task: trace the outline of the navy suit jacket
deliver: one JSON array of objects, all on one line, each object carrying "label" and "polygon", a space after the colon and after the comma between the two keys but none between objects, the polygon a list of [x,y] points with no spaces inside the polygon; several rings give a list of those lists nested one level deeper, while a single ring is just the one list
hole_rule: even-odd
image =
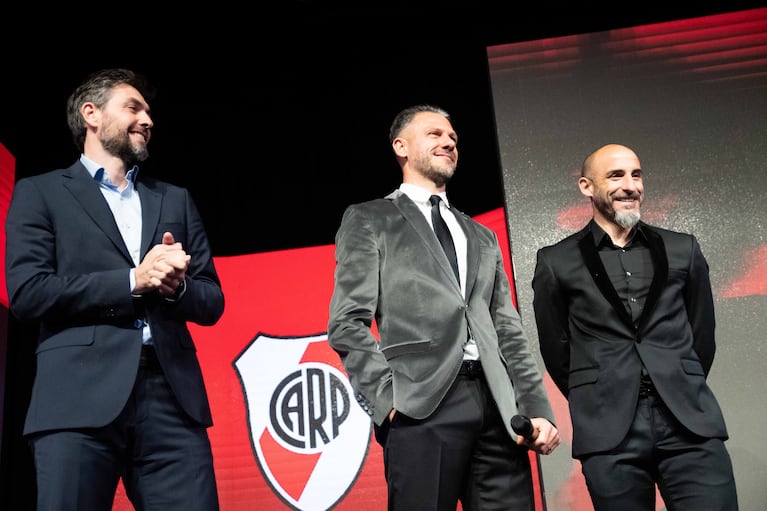
[{"label": "navy suit jacket", "polygon": [[654,275],[640,320],[635,325],[612,285],[599,256],[590,226],[554,245],[539,250],[533,281],[534,298],[533,302],[542,356],[550,376],[568,401],[573,429],[573,457],[612,449],[624,438],[633,419],[637,404],[642,364],[644,364],[662,399],[676,419],[690,431],[703,437],[728,438],[725,423],[718,402],[706,382],[715,354],[715,315],[707,263],[694,236],[649,226],[641,223],[653,261]]},{"label": "navy suit jacket", "polygon": [[40,322],[36,374],[24,430],[25,434],[61,428],[101,427],[113,421],[122,410],[132,390],[138,369],[142,340],[141,318],[148,318],[156,352],[168,382],[189,418],[206,427],[213,424],[203,377],[187,322],[212,326],[224,311],[224,298],[202,222],[191,196],[185,189],[141,176],[136,183],[142,211],[141,257],[169,231],[191,257],[182,297],[174,302],[153,293],[136,298],[131,295],[129,272],[134,265],[109,207],[97,183],[78,160],[73,166],[17,181],[7,217],[6,278],[11,312],[19,319]]}]

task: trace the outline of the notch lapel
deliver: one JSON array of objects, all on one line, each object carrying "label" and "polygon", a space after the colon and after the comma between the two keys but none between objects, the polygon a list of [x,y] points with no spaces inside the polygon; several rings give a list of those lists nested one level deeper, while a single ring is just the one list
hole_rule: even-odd
[{"label": "notch lapel", "polygon": [[78,162],[68,169],[70,180],[65,181],[64,186],[81,205],[86,214],[90,216],[94,222],[104,233],[121,253],[132,265],[133,261],[121,235],[111,210],[98,185],[82,164]]},{"label": "notch lapel", "polygon": [[136,187],[141,203],[142,225],[141,248],[141,259],[148,252],[156,238],[155,234],[161,239],[162,233],[155,232],[159,221],[162,199],[162,195],[156,191],[144,185],[140,182],[136,182]]},{"label": "notch lapel", "polygon": [[424,216],[415,203],[405,194],[397,190],[388,196],[406,220],[413,228],[424,243],[432,257],[436,259],[440,267],[445,274],[446,278],[453,283],[453,287],[460,293],[460,285],[456,278],[448,259],[433,230]]},{"label": "notch lapel", "polygon": [[475,226],[469,217],[462,212],[454,208],[451,208],[458,223],[466,236],[467,242],[466,267],[466,297],[470,296],[478,274],[480,258],[479,239]]}]

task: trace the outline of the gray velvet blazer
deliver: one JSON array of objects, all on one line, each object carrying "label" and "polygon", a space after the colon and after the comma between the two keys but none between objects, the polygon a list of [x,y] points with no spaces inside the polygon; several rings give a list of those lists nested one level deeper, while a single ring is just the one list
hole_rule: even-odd
[{"label": "gray velvet blazer", "polygon": [[[463,358],[463,345],[470,334],[476,340],[487,381],[510,435],[516,438],[510,426],[510,418],[518,413],[533,417],[543,417],[554,423],[553,413],[542,383],[542,377],[514,305],[497,238],[493,232],[459,211],[452,209],[467,238],[467,283],[464,297],[436,236],[417,206],[407,195],[398,190],[386,197],[347,207],[336,237],[335,285],[331,301],[328,334],[330,344],[340,355],[353,387],[376,424],[381,425],[393,407],[411,418],[425,418],[433,412],[446,394],[457,375]],[[370,328],[375,323],[379,340]]]}]

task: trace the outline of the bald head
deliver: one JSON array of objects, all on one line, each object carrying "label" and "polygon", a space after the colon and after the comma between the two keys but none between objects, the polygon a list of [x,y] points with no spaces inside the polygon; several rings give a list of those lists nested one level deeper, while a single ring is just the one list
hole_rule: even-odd
[{"label": "bald head", "polygon": [[610,168],[614,163],[622,160],[631,159],[636,160],[638,165],[638,157],[634,151],[624,145],[616,144],[607,144],[597,149],[587,156],[582,165],[581,172],[581,177],[586,177],[593,178],[596,172],[601,169]]},{"label": "bald head", "polygon": [[607,232],[616,244],[621,238],[625,240],[640,218],[640,208],[644,195],[642,171],[638,157],[634,151],[627,147],[619,144],[607,144],[594,151],[584,160],[578,184],[582,194],[590,198],[595,221]]}]

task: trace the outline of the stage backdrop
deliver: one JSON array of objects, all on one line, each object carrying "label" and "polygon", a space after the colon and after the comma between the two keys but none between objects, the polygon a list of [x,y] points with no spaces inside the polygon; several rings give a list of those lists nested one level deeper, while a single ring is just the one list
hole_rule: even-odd
[{"label": "stage backdrop", "polygon": [[[210,429],[222,511],[280,510],[319,511],[330,510],[386,510],[386,495],[381,448],[372,436],[372,423],[357,403],[337,354],[328,346],[326,333],[335,264],[333,245],[214,259],[227,301],[224,315],[214,327],[191,326],[211,400],[215,425]],[[512,275],[505,215],[502,207],[474,218],[497,233],[510,279]],[[530,455],[534,468],[538,511],[544,510],[536,456]],[[113,510],[117,511],[133,510],[121,486]],[[551,393],[554,385],[547,379],[547,390]]]},{"label": "stage backdrop", "polygon": [[[765,390],[767,383],[765,336],[767,329],[767,59],[767,8],[601,32],[488,47],[488,55],[520,312],[534,341],[537,337],[533,317],[531,284],[537,250],[582,228],[590,218],[590,205],[576,187],[582,161],[591,150],[611,141],[631,146],[638,154],[643,167],[646,198],[641,215],[648,223],[696,234],[708,261],[715,295],[718,350],[709,379],[723,409],[731,437],[727,444],[733,460],[741,511],[763,511],[767,502],[767,448],[761,440],[767,417]],[[567,443],[542,461],[548,511],[591,510],[578,464],[570,459],[571,447]],[[569,443],[569,414],[561,393],[553,391],[558,425]]]},{"label": "stage backdrop", "polygon": [[[333,245],[283,251],[214,258],[226,298],[225,313],[216,325],[208,328],[190,324],[207,386],[215,423],[210,431],[222,511],[280,510],[321,511],[332,510],[386,510],[386,489],[381,448],[373,438],[370,417],[359,407],[337,354],[328,345],[326,332],[335,265]],[[505,210],[497,208],[474,218],[497,233],[508,276],[513,283]],[[14,158],[0,143],[0,220],[3,226],[14,181]],[[0,274],[0,399],[3,395],[8,305],[3,270]],[[535,483],[536,511],[544,510],[543,486],[539,478],[538,457],[531,453]],[[133,511],[121,484],[113,506],[113,511]],[[0,261],[4,266],[5,230],[0,231]],[[6,439],[17,446],[24,444],[22,438]],[[7,467],[24,475],[27,467]],[[550,394],[555,387],[549,379],[545,383]],[[512,285],[512,299],[517,301]]]},{"label": "stage backdrop", "polygon": [[[9,313],[8,308],[8,301],[5,278],[5,229],[0,227],[0,270],[0,307],[0,439],[3,438],[6,375],[7,353],[7,337]],[[15,174],[15,159],[4,145],[0,142],[0,225],[4,227],[11,195],[13,189]]]},{"label": "stage backdrop", "polygon": [[[381,449],[373,437],[370,417],[359,407],[337,354],[328,345],[326,332],[335,265],[333,245],[247,255],[214,258],[226,299],[225,313],[215,326],[205,328],[190,323],[208,390],[215,423],[210,431],[222,511],[280,510],[315,511],[335,510],[382,510],[386,508],[386,490]],[[505,214],[501,207],[474,218],[497,233],[510,280],[512,276]],[[4,222],[13,183],[13,157],[0,143],[0,219]],[[543,486],[540,481],[538,457],[531,453],[536,495],[536,511],[544,510]],[[7,309],[8,302],[3,277],[0,349],[0,362],[4,362]],[[133,511],[121,484],[114,502],[113,511]],[[0,260],[4,263],[4,234],[2,230]],[[546,380],[547,391],[554,389],[552,381]],[[2,378],[4,363],[0,367]]]}]

